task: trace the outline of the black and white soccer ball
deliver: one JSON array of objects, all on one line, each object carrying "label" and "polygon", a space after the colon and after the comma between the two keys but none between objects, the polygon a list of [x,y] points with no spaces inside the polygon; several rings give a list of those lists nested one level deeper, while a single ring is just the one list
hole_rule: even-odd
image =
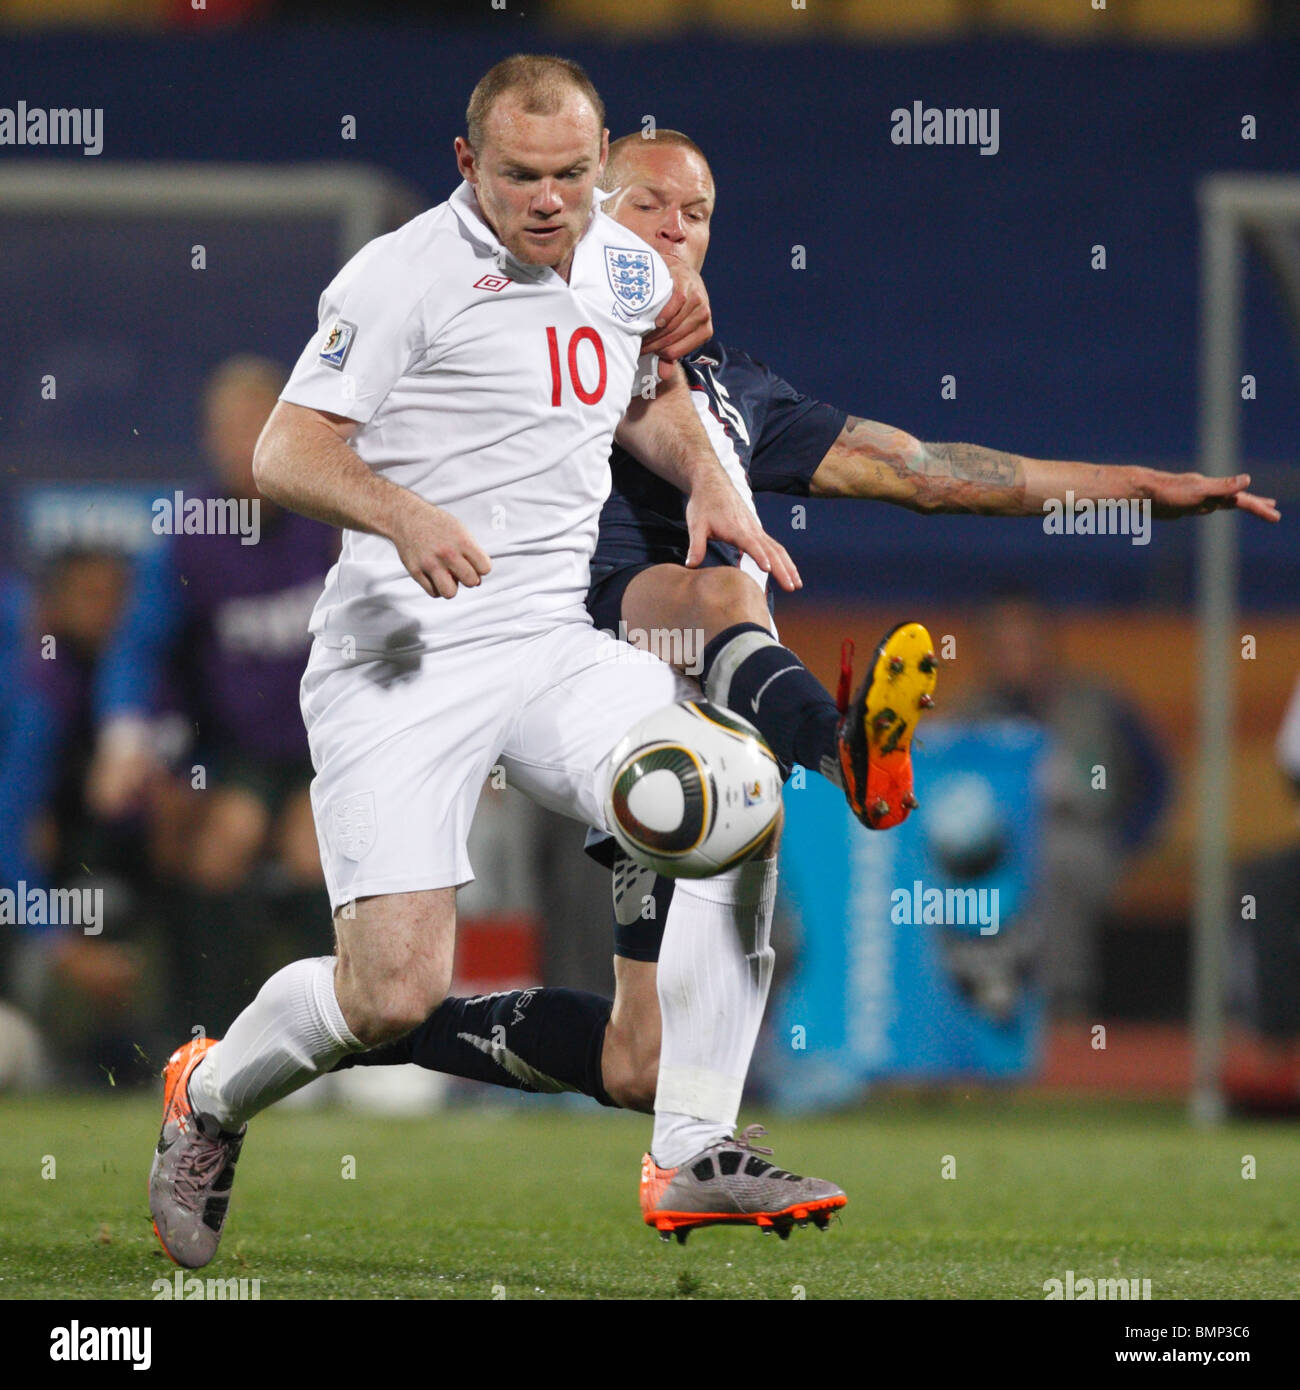
[{"label": "black and white soccer ball", "polygon": [[701,698],[667,706],[642,719],[621,739],[612,756],[612,777],[605,808],[609,829],[623,849],[641,864],[669,877],[704,878],[729,869],[762,850],[774,833],[780,809],[782,780],[777,760],[757,729],[741,718]]}]

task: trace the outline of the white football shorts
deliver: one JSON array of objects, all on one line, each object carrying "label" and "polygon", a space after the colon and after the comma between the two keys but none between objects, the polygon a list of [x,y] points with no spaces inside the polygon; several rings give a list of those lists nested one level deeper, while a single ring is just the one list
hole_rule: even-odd
[{"label": "white football shorts", "polygon": [[315,642],[301,685],[301,705],[315,771],[311,796],[326,883],[333,909],[362,897],[463,885],[473,879],[466,841],[481,790],[496,766],[503,769],[506,782],[542,805],[603,830],[612,749],[632,724],[660,707],[699,695],[698,686],[660,660],[585,624],[567,623],[535,636],[469,643],[435,651],[419,649],[345,657],[341,649]]}]

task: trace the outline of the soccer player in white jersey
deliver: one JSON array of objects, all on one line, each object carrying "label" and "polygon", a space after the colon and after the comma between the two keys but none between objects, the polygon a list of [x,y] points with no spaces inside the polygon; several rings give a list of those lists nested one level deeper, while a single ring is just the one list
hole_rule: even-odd
[{"label": "soccer player in white jersey", "polygon": [[[747,988],[742,962],[730,975],[716,960],[699,969],[707,944],[704,931],[670,932],[683,903],[680,883],[659,880],[622,857],[615,861],[615,999],[552,986],[445,1001],[424,1024],[391,1046],[345,1059],[345,1065],[409,1064],[524,1090],[578,1090],[606,1104],[659,1112],[694,1107],[702,1118],[733,1114],[718,1085],[700,1086],[699,1075],[715,1070],[708,1043],[690,1020],[707,1015],[713,1036],[748,1036],[745,1020],[762,999]],[[682,357],[702,418],[709,417],[718,453],[752,490],[885,501],[922,511],[1033,515],[1050,496],[1149,498],[1155,516],[1170,519],[1230,506],[1271,522],[1280,517],[1273,500],[1247,493],[1248,477],[1224,478],[1029,458],[971,444],[924,444],[903,430],[858,418],[807,397],[751,357],[714,338]],[[680,498],[615,449],[613,490],[604,510],[587,605],[599,627],[635,632],[695,630],[704,639],[702,683],[709,698],[757,722],[779,758],[834,773],[836,734],[851,721],[771,631],[766,596],[746,563],[714,546],[704,566],[688,568]],[[673,261],[703,269],[716,193],[706,156],[688,136],[660,128],[652,141],[632,134],[613,143],[603,179],[617,193],[604,205],[617,220]],[[642,1203],[646,1222],[681,1239],[697,1225],[744,1221],[780,1231],[783,1172],[743,1152],[744,1140],[714,1146],[708,1162],[671,1128],[662,1131],[657,1116],[654,1147],[643,1164]],[[637,910],[650,896],[653,915]],[[740,652],[728,669],[727,650]]]},{"label": "soccer player in white jersey", "polygon": [[[602,102],[583,71],[566,60],[519,55],[494,67],[476,87],[455,153],[464,181],[450,199],[362,249],[323,294],[319,331],[304,351],[260,439],[253,464],[260,489],[279,504],[344,528],[343,547],[312,618],[313,648],[301,690],[316,775],[311,796],[335,923],[338,955],[293,963],[272,977],[219,1041],[198,1038],[172,1054],[165,1075],[164,1117],[149,1184],[154,1227],[168,1255],[188,1268],[207,1264],[217,1249],[248,1119],[354,1052],[394,1039],[426,1018],[450,985],[457,887],[473,877],[464,846],[475,802],[492,766],[502,764],[511,784],[548,806],[601,827],[610,751],[629,726],[651,711],[696,692],[670,667],[595,630],[583,605],[614,438],[688,495],[694,552],[714,537],[737,546],[790,589],[799,579],[783,548],[766,535],[717,462],[679,371],[654,390],[634,394],[642,342],[671,296],[670,276],[658,254],[591,206],[608,147]],[[725,920],[732,950],[750,954],[755,972],[769,972],[774,863],[769,857],[692,886],[702,921]]]}]

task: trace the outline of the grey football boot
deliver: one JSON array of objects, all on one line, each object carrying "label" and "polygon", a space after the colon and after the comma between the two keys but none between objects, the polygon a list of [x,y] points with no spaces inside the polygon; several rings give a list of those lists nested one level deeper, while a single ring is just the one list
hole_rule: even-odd
[{"label": "grey football boot", "polygon": [[188,1098],[188,1078],[215,1040],[199,1037],[173,1053],[164,1072],[165,1083],[163,1123],[150,1172],[150,1205],[155,1233],[170,1259],[186,1268],[199,1268],[210,1262],[216,1253],[228,1209],[235,1168],[247,1126],[234,1133],[223,1130],[214,1117],[193,1111]]},{"label": "grey football boot", "polygon": [[737,1137],[717,1142],[677,1168],[660,1168],[649,1153],[643,1157],[640,1194],[644,1222],[657,1230],[664,1241],[675,1235],[679,1243],[684,1244],[691,1229],[720,1224],[750,1224],[786,1240],[794,1224],[806,1226],[810,1221],[822,1231],[828,1227],[832,1213],[846,1205],[847,1197],[839,1187],[821,1179],[807,1178],[779,1168],[762,1158],[773,1150],[755,1145],[754,1139],[767,1133],[761,1125],[750,1125]]}]

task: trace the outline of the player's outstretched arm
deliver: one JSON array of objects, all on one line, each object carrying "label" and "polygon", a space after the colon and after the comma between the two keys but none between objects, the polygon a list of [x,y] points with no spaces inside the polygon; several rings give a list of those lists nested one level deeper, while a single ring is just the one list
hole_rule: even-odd
[{"label": "player's outstretched arm", "polygon": [[276,405],[258,441],[253,458],[254,481],[267,500],[331,525],[382,535],[392,541],[410,575],[433,597],[453,598],[461,583],[475,588],[492,567],[489,558],[458,519],[412,492],[376,475],[346,443],[358,426],[348,418],[282,401]]},{"label": "player's outstretched arm", "polygon": [[616,441],[644,466],[678,488],[688,498],[686,514],[690,543],[686,566],[693,568],[702,563],[710,537],[735,545],[789,591],[802,586],[798,573],[786,550],[763,530],[761,523],[739,494],[721,465],[696,412],[684,375],[678,366],[667,382],[659,382],[649,398],[635,397],[615,432]]},{"label": "player's outstretched arm", "polygon": [[1236,507],[1271,522],[1281,519],[1274,500],[1248,493],[1249,475],[1217,479],[1194,473],[1172,473],[1148,468],[1035,459],[967,443],[923,443],[901,429],[849,415],[841,433],[812,476],[809,494],[816,497],[867,498],[889,501],[919,512],[962,512],[995,515],[1040,515],[1048,499],[1066,500],[1067,491],[1077,500],[1127,499],[1150,500],[1155,518],[1168,519]]}]

